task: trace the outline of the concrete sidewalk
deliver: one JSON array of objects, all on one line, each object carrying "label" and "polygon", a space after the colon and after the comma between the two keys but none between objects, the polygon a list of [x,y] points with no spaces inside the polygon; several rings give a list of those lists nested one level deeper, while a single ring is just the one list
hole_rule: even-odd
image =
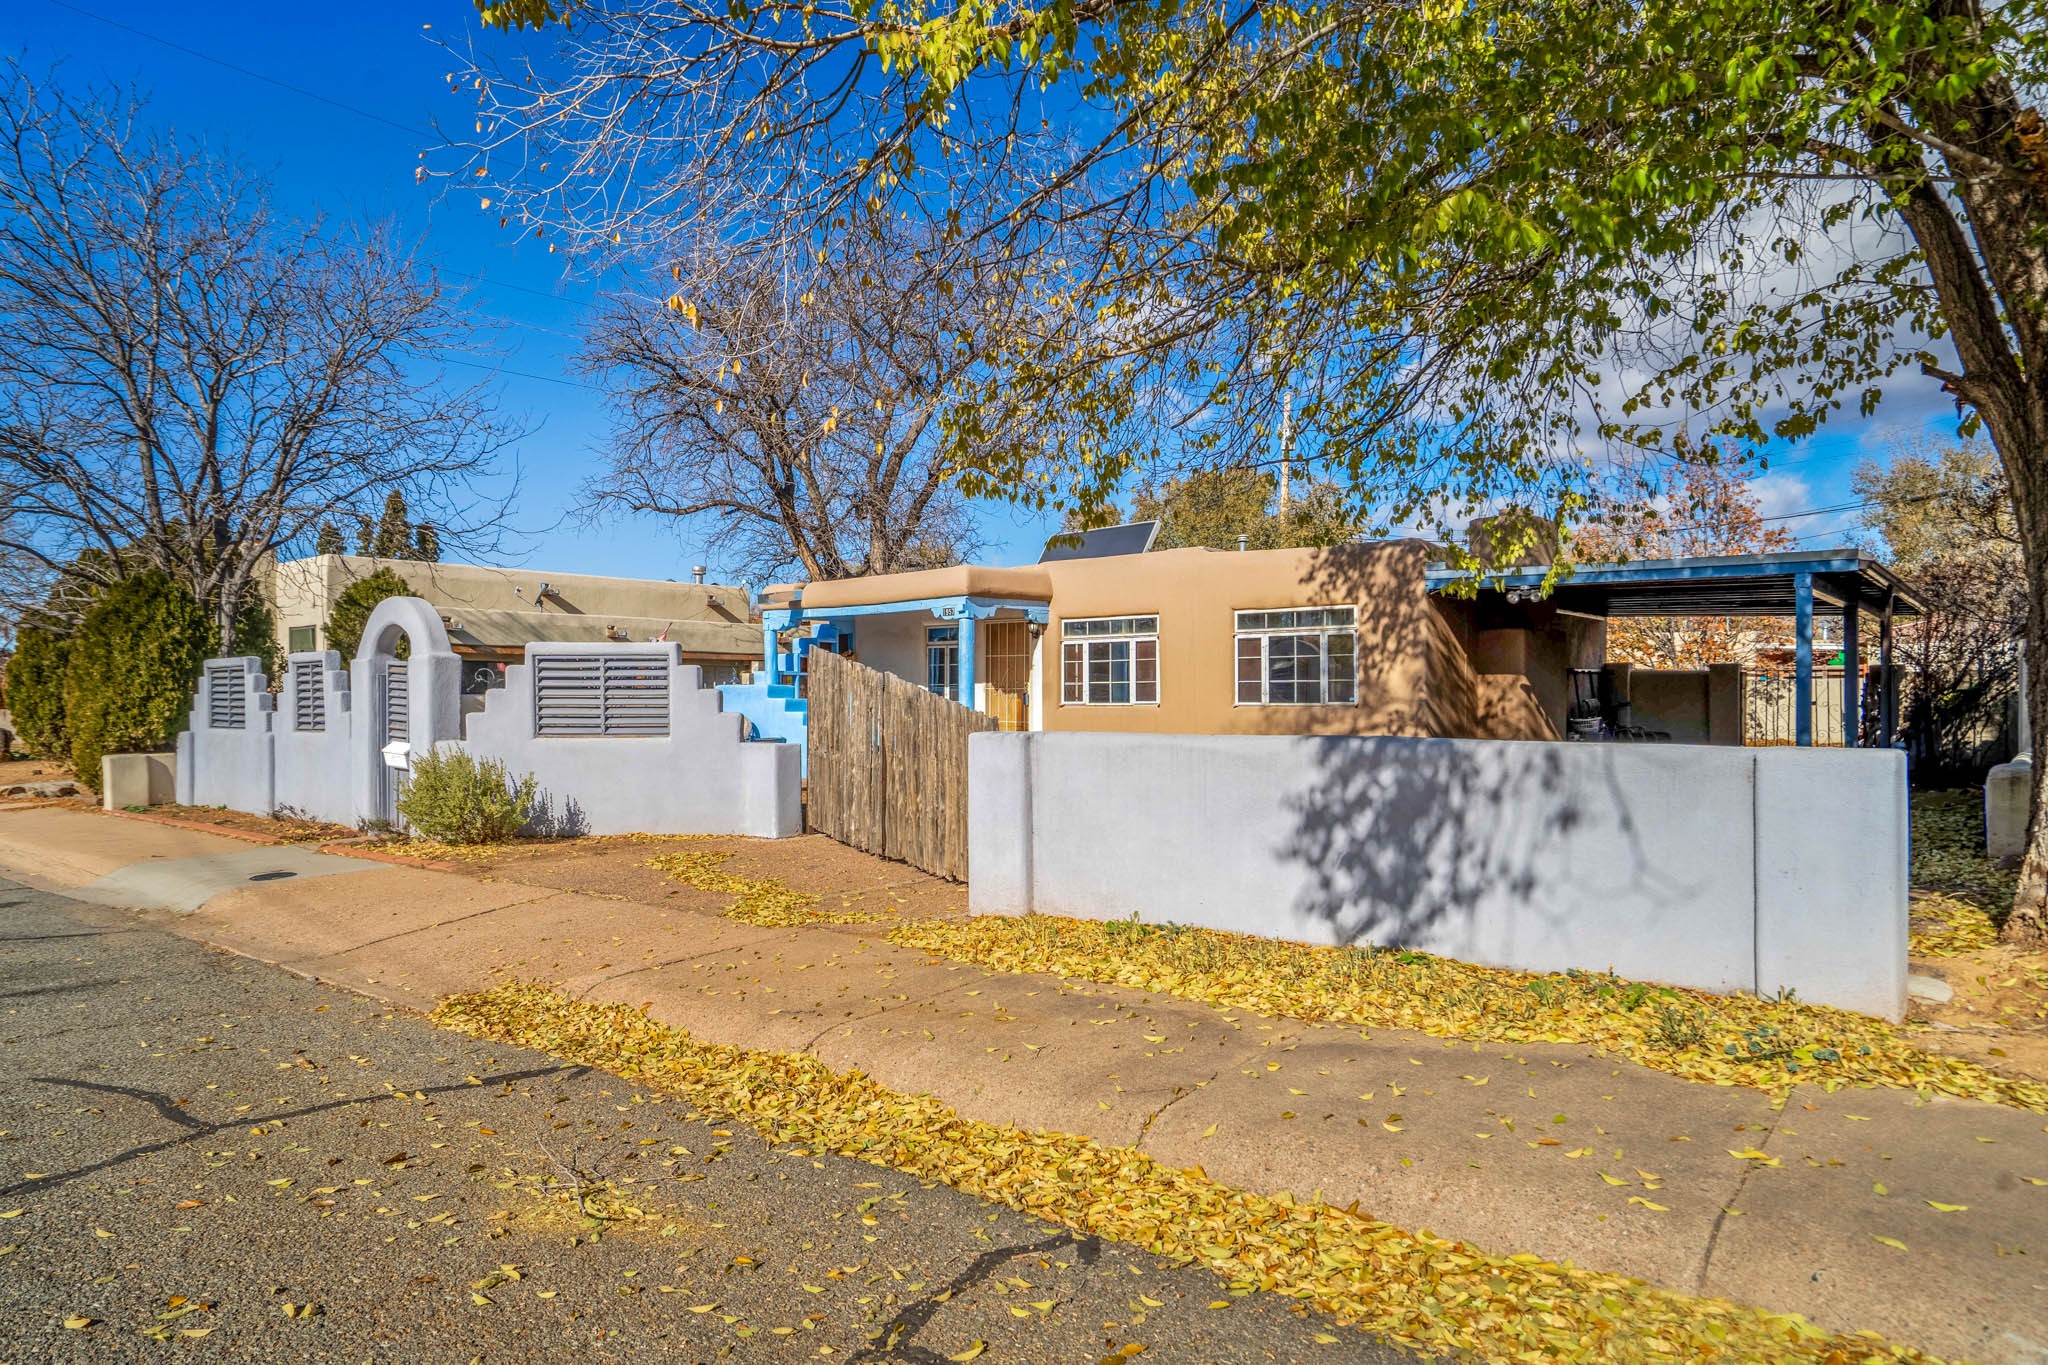
[{"label": "concrete sidewalk", "polygon": [[[1268,1019],[1126,989],[994,972],[893,947],[879,925],[766,930],[719,917],[726,898],[652,883],[627,895],[568,890],[546,865],[498,868],[488,878],[388,866],[236,885],[187,915],[139,911],[195,938],[425,1010],[446,994],[514,976],[557,982],[589,999],[632,1003],[707,1040],[810,1053],[904,1091],[931,1093],[972,1118],[1088,1134],[1259,1192],[1288,1190],[1503,1252],[1524,1251],[1808,1316],[1831,1330],[1869,1329],[1942,1355],[1993,1362],[2048,1362],[2048,1185],[2048,1117],[1890,1090],[1796,1090],[1780,1112],[1757,1091],[1691,1083],[1574,1047],[1455,1044],[1410,1033]],[[0,874],[61,891],[123,875],[145,890],[178,870],[134,866],[248,851],[224,839],[50,808],[0,813]],[[1777,1165],[1730,1154],[1757,1150]]]}]

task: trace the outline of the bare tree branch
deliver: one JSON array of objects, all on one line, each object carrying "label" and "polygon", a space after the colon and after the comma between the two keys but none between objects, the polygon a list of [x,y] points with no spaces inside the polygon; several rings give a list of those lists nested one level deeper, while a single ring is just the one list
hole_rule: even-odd
[{"label": "bare tree branch", "polygon": [[511,437],[483,387],[444,388],[435,370],[443,354],[468,342],[459,302],[420,270],[388,231],[287,224],[271,214],[262,185],[235,166],[147,127],[139,98],[110,91],[71,96],[11,63],[0,69],[0,555],[91,581],[109,582],[146,565],[185,583],[217,621],[226,644],[267,556],[310,544],[323,518],[377,504],[399,487],[451,543],[490,543],[507,502],[477,496]]}]

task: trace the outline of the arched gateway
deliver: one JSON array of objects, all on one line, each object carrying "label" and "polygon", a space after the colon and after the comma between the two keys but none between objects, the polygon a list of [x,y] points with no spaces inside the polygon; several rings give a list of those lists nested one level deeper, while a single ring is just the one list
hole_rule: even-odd
[{"label": "arched gateway", "polygon": [[[389,597],[378,604],[367,621],[351,672],[351,689],[357,699],[358,721],[353,731],[352,778],[354,806],[363,822],[397,822],[395,802],[416,757],[431,750],[435,744],[460,738],[460,664],[438,612],[423,598]],[[407,659],[396,657],[401,639],[409,645]]]}]

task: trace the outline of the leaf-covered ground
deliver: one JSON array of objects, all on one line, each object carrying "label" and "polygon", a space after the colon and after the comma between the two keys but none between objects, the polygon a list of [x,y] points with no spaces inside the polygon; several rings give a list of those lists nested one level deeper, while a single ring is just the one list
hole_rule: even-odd
[{"label": "leaf-covered ground", "polygon": [[578,1002],[545,987],[515,982],[443,1002],[435,1021],[471,1035],[524,1045],[688,1098],[704,1110],[749,1123],[771,1142],[802,1142],[939,1182],[1068,1227],[1211,1268],[1228,1282],[1233,1297],[1265,1289],[1301,1299],[1340,1320],[1422,1349],[1466,1351],[1493,1361],[1725,1358],[1832,1362],[1926,1359],[1871,1335],[1831,1337],[1803,1319],[1662,1290],[1636,1280],[1549,1263],[1529,1255],[1494,1257],[1465,1244],[1406,1231],[1354,1211],[1234,1190],[1196,1169],[1169,1169],[1133,1148],[1105,1146],[1090,1139],[968,1120],[928,1096],[903,1096],[858,1073],[838,1073],[813,1057],[704,1044],[629,1007]]},{"label": "leaf-covered ground", "polygon": [[[1917,1047],[1902,1029],[1871,1017],[1816,1005],[1674,989],[1593,973],[1537,974],[1479,966],[1412,951],[1319,947],[1202,929],[1036,916],[894,920],[886,935],[891,943],[1004,971],[1037,972],[1164,992],[1218,1006],[1301,1019],[1409,1029],[1442,1039],[1587,1045],[1654,1069],[1709,1083],[1745,1085],[1781,1095],[1799,1082],[1890,1086],[2048,1112],[2048,1085]],[[870,912],[823,910],[816,897],[767,880],[734,876],[721,870],[724,854],[686,850],[651,863],[692,887],[734,896],[728,916],[764,926],[888,921]]]},{"label": "leaf-covered ground", "polygon": [[2017,871],[2000,867],[1984,852],[1983,799],[1980,790],[1959,790],[1916,793],[1912,798],[1910,876],[1914,891],[1940,897],[1983,912],[1994,931],[2010,912],[2017,881]]}]

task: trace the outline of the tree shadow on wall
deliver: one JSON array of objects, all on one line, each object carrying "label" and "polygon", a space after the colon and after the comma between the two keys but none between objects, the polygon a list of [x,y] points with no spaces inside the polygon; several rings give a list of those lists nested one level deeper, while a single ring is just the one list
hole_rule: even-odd
[{"label": "tree shadow on wall", "polygon": [[[1662,870],[1648,847],[1613,752],[1568,754],[1558,742],[1382,737],[1314,737],[1314,777],[1289,803],[1293,832],[1279,856],[1307,870],[1296,911],[1327,923],[1334,941],[1457,950],[1464,944],[1568,943],[1587,898],[1681,905],[1698,890]],[[1422,589],[1421,546],[1353,546],[1318,556],[1305,579],[1317,601],[1359,605],[1360,703],[1367,703],[1367,674],[1378,668],[1380,686],[1406,698],[1410,734],[1428,729],[1444,698],[1428,695],[1432,683],[1460,687],[1470,670],[1430,670],[1426,648],[1463,648],[1447,635]],[[1403,708],[1381,696],[1382,707],[1396,716]],[[1579,835],[1598,835],[1597,845],[1576,844]]]}]

